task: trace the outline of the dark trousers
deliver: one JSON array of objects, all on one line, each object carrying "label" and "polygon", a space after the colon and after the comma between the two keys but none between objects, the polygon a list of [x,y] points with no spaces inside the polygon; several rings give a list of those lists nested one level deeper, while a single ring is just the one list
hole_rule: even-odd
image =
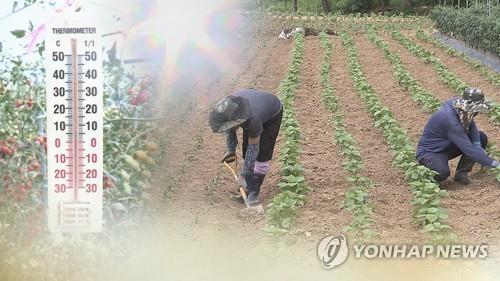
[{"label": "dark trousers", "polygon": [[[259,152],[256,161],[263,162],[271,161],[277,137],[279,133],[280,128],[283,114],[283,108],[277,115],[270,120],[263,124],[263,130],[260,136],[259,148]],[[242,148],[243,158],[245,158],[249,137],[248,130],[243,129],[243,139]]]},{"label": "dark trousers", "polygon": [[[448,150],[441,153],[427,153],[420,159],[419,163],[438,173],[435,178],[438,182],[442,182],[450,176],[450,170],[448,164],[449,160],[453,159],[463,154],[456,146],[454,146]],[[462,170],[465,172],[470,172],[474,163],[469,157],[463,155],[456,170]],[[486,148],[488,141],[487,135],[483,132],[480,131],[480,136],[481,146],[483,149]]]}]

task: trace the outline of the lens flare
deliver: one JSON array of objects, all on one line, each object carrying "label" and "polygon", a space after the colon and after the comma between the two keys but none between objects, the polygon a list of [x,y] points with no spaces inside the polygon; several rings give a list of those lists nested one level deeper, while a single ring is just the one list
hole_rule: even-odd
[{"label": "lens flare", "polygon": [[188,94],[202,102],[204,98],[201,94],[192,92],[190,85],[206,85],[227,71],[232,61],[228,52],[230,44],[236,43],[240,32],[241,16],[236,12],[238,5],[229,0],[180,1],[174,0],[153,1],[149,0],[134,0],[134,5],[128,10],[133,10],[133,17],[139,21],[131,28],[124,32],[126,44],[132,51],[135,57],[152,59],[159,68],[153,70],[162,76],[158,77],[161,82],[160,90],[163,94],[181,96]]}]

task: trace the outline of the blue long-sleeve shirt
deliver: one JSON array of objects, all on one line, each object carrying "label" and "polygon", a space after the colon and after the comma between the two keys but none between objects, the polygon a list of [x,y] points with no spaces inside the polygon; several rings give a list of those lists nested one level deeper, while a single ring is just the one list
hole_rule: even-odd
[{"label": "blue long-sleeve shirt", "polygon": [[432,115],[425,127],[422,135],[418,144],[416,155],[419,161],[426,153],[442,153],[450,150],[456,147],[465,155],[484,166],[492,167],[494,160],[490,158],[482,148],[476,144],[480,143],[479,131],[474,121],[470,123],[468,133],[464,128],[460,121],[458,114],[453,107],[453,103],[456,99],[451,99],[444,104],[437,112]]}]

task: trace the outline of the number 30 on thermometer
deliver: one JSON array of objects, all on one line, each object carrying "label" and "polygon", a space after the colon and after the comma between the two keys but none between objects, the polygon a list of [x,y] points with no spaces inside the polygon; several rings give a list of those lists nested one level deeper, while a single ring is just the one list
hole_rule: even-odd
[{"label": "number 30 on thermometer", "polygon": [[102,162],[103,138],[103,108],[102,67],[100,38],[95,27],[90,27],[84,24],[70,26],[53,26],[48,29],[48,36],[46,40],[46,55],[45,59],[46,75],[47,137],[48,181],[48,223],[50,232],[97,232],[102,230],[102,204],[103,166]]}]

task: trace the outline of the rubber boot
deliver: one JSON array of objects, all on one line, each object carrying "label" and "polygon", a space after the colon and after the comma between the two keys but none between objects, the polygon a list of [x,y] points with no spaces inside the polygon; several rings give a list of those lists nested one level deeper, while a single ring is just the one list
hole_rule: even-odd
[{"label": "rubber boot", "polygon": [[460,160],[457,166],[455,177],[454,176],[454,181],[463,185],[477,184],[480,182],[476,180],[471,180],[468,174],[472,171],[475,162],[467,156],[463,155]]},{"label": "rubber boot", "polygon": [[249,203],[252,206],[260,204],[259,196],[260,190],[260,188],[265,178],[265,174],[254,174],[248,177],[247,178],[247,187],[248,191],[247,195]]},{"label": "rubber boot", "polygon": [[[262,184],[264,180],[265,176],[264,174],[254,174],[246,177],[247,187],[245,190],[249,203],[251,206],[255,205],[260,204],[260,200],[259,200],[258,196],[260,192],[260,187]],[[244,203],[243,196],[239,195],[231,198],[234,200],[241,203]]]}]

